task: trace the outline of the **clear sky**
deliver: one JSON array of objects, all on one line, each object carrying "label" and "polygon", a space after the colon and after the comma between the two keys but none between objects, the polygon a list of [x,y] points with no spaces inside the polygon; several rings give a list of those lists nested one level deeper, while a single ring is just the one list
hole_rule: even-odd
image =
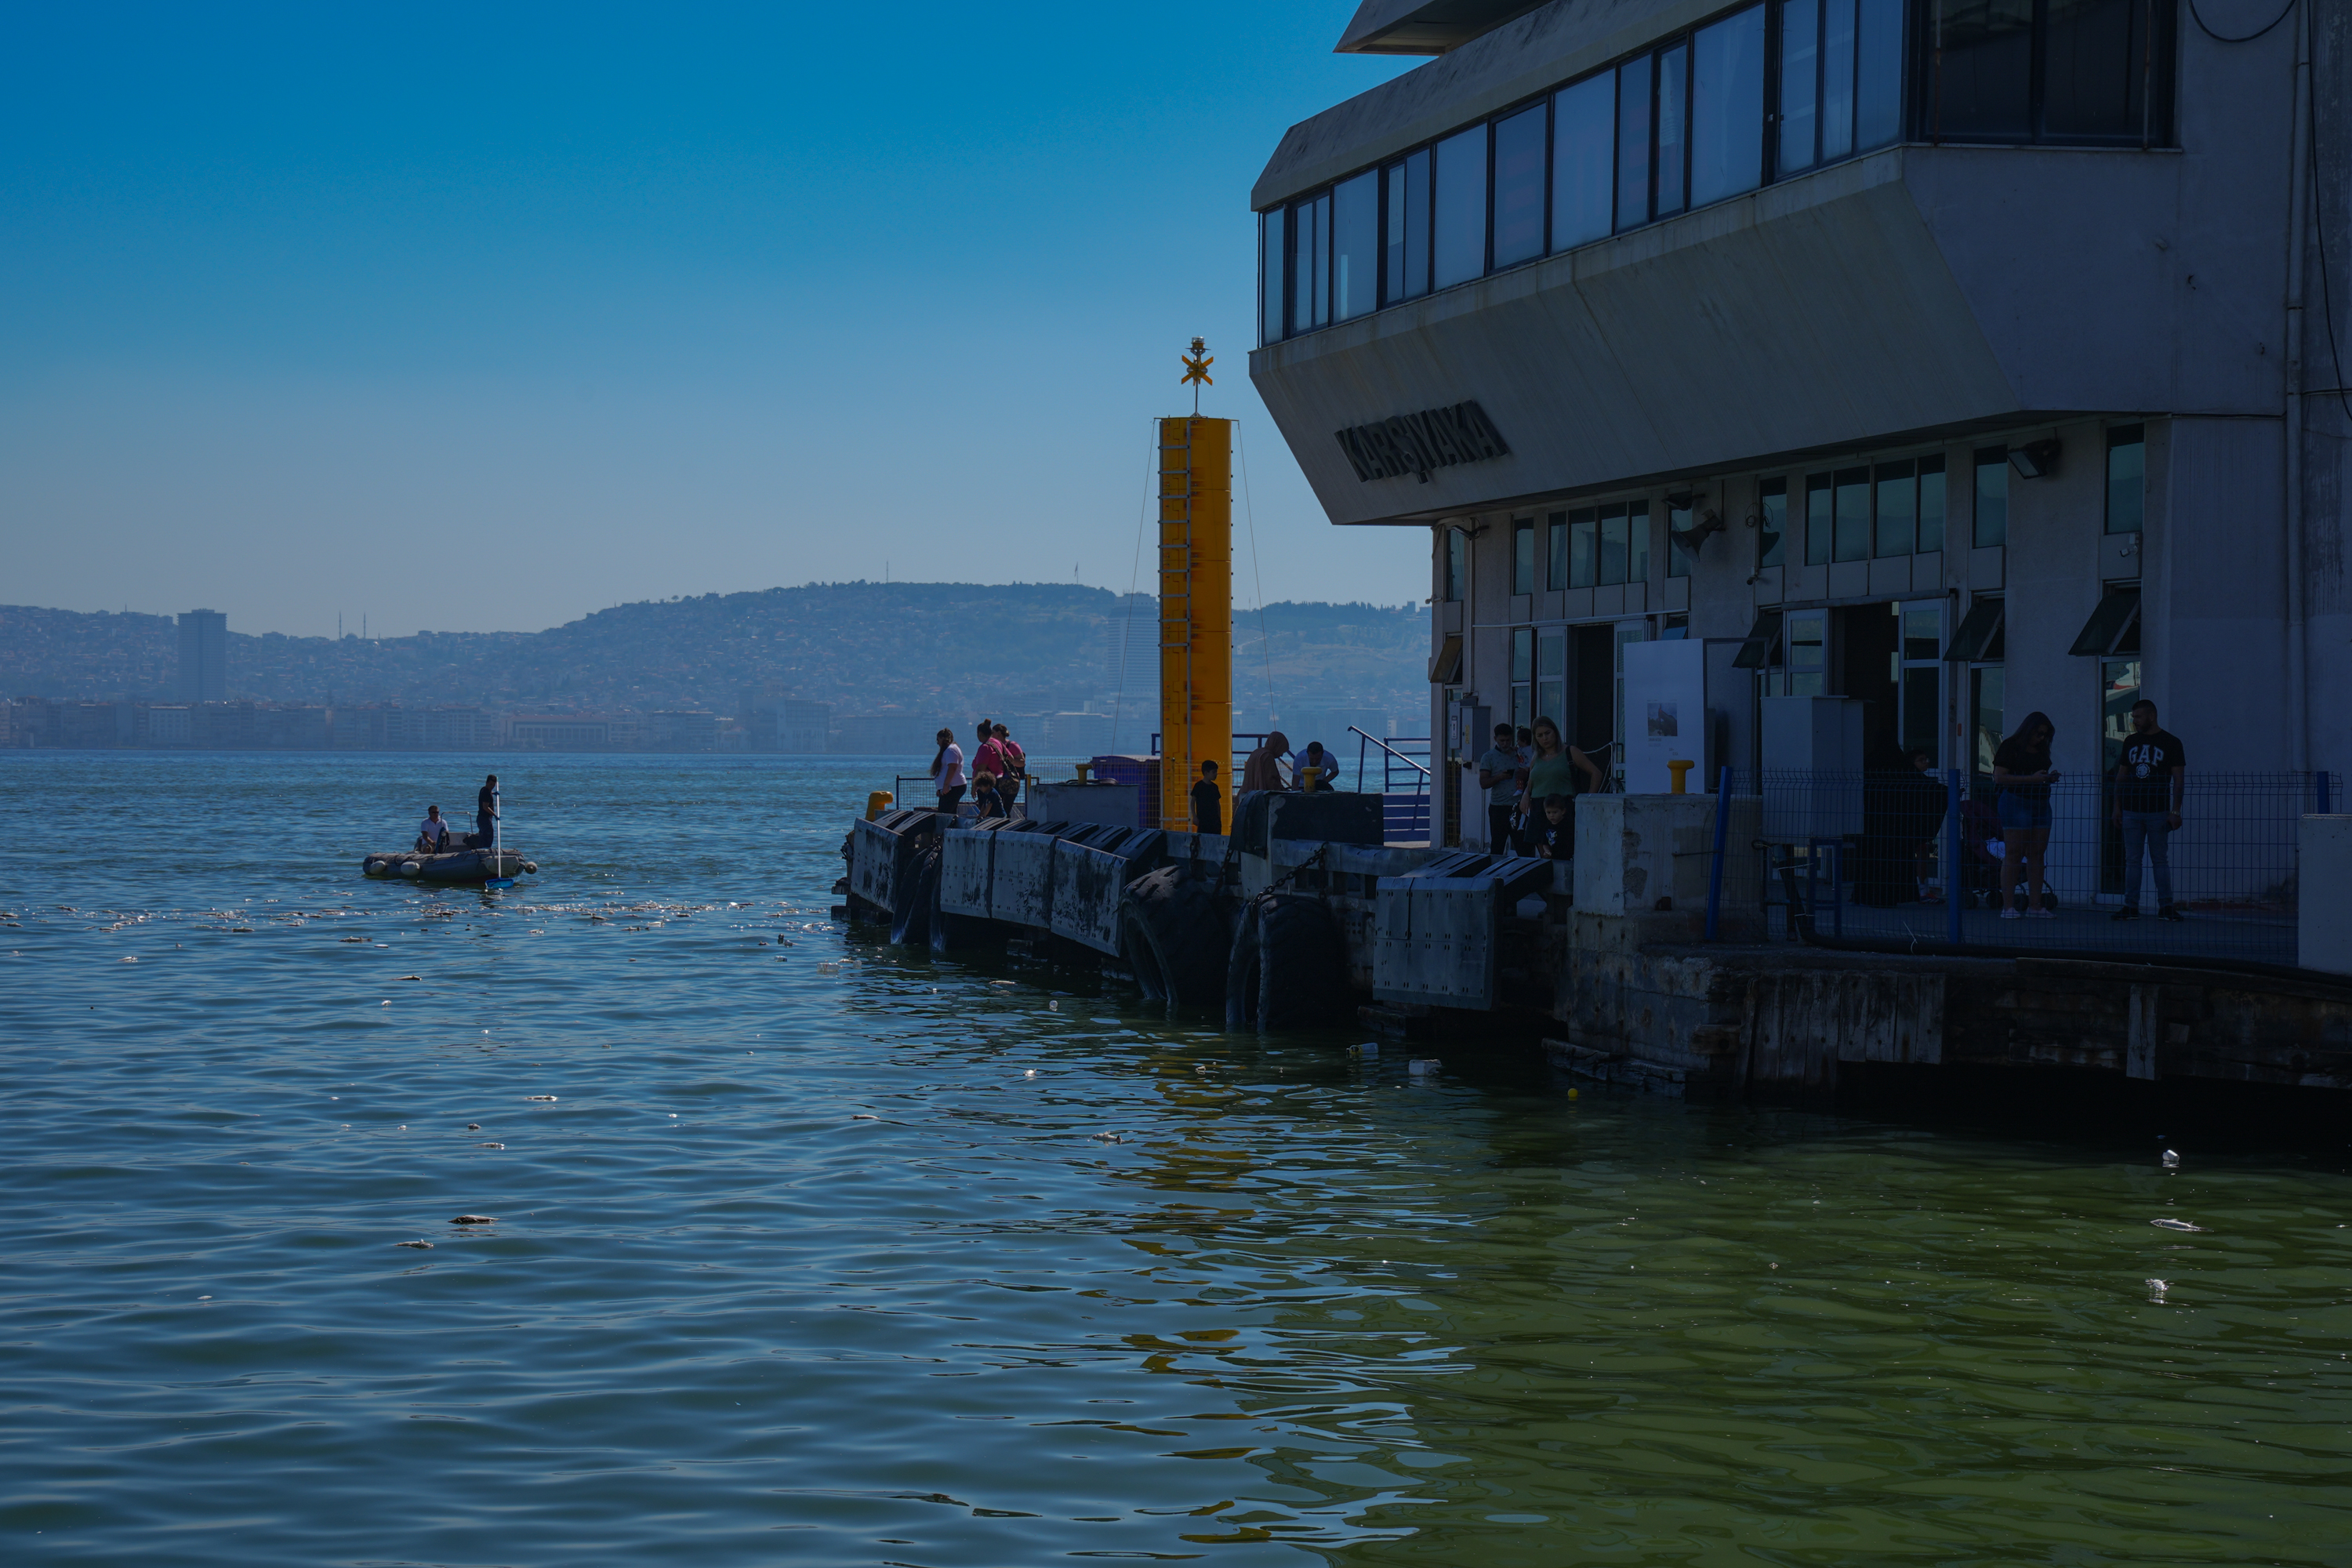
[{"label": "clear sky", "polygon": [[[858,577],[1130,584],[1154,415],[1185,410],[1178,353],[1197,331],[1218,357],[1203,411],[1239,416],[1265,597],[1418,601],[1428,590],[1424,531],[1331,530],[1246,382],[1255,263],[1247,190],[1285,127],[1413,63],[1330,53],[1355,0],[1200,0],[1186,8],[1093,4],[621,7],[16,6],[0,41],[0,601],[84,609],[225,609],[238,631],[356,632],[540,628],[620,601]],[[1255,599],[1237,495],[1238,598]]]}]

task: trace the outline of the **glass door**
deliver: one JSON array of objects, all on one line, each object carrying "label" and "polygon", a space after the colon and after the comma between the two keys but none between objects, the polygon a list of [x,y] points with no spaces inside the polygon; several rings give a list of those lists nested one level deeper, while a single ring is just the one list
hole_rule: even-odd
[{"label": "glass door", "polygon": [[1936,766],[1944,765],[1945,721],[1943,639],[1944,604],[1940,601],[1903,603],[1896,607],[1901,619],[1899,646],[1897,741],[1907,757],[1924,752]]}]

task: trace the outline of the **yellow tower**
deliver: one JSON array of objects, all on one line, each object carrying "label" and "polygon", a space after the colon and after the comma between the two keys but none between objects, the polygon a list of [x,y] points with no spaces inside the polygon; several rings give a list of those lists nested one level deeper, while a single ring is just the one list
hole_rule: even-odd
[{"label": "yellow tower", "polygon": [[1191,827],[1189,792],[1204,760],[1218,763],[1220,790],[1229,803],[1236,782],[1232,777],[1232,563],[1231,549],[1232,421],[1199,416],[1197,386],[1211,381],[1203,340],[1194,339],[1183,381],[1195,386],[1196,413],[1159,421],[1159,557],[1162,742],[1160,804],[1162,827],[1180,830]]}]

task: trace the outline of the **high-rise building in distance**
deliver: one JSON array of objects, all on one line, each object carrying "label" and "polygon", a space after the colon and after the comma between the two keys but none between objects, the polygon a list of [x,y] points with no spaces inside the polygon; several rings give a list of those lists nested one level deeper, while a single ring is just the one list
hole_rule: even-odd
[{"label": "high-rise building in distance", "polygon": [[178,694],[182,701],[193,703],[226,701],[227,622],[224,613],[198,608],[177,616],[179,641],[179,668]]}]

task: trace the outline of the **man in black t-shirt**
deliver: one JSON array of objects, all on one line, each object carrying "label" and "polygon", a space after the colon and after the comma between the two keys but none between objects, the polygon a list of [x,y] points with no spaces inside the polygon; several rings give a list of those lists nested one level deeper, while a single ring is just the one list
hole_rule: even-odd
[{"label": "man in black t-shirt", "polygon": [[2124,901],[2112,919],[2125,921],[2138,919],[2143,856],[2154,868],[2158,918],[2177,921],[2183,918],[2175,902],[2168,856],[2168,833],[2181,826],[2186,752],[2180,740],[2158,727],[2157,706],[2143,699],[2130,710],[2132,732],[2126,738],[2114,777],[2115,797],[2114,820],[2121,830],[2126,872]]},{"label": "man in black t-shirt", "polygon": [[488,774],[478,795],[477,832],[478,847],[486,848],[491,846],[497,816],[498,788],[498,774]]},{"label": "man in black t-shirt", "polygon": [[1214,761],[1203,761],[1200,765],[1200,777],[1190,790],[1194,832],[1213,836],[1222,833],[1222,816],[1221,791],[1216,782],[1218,767]]}]

